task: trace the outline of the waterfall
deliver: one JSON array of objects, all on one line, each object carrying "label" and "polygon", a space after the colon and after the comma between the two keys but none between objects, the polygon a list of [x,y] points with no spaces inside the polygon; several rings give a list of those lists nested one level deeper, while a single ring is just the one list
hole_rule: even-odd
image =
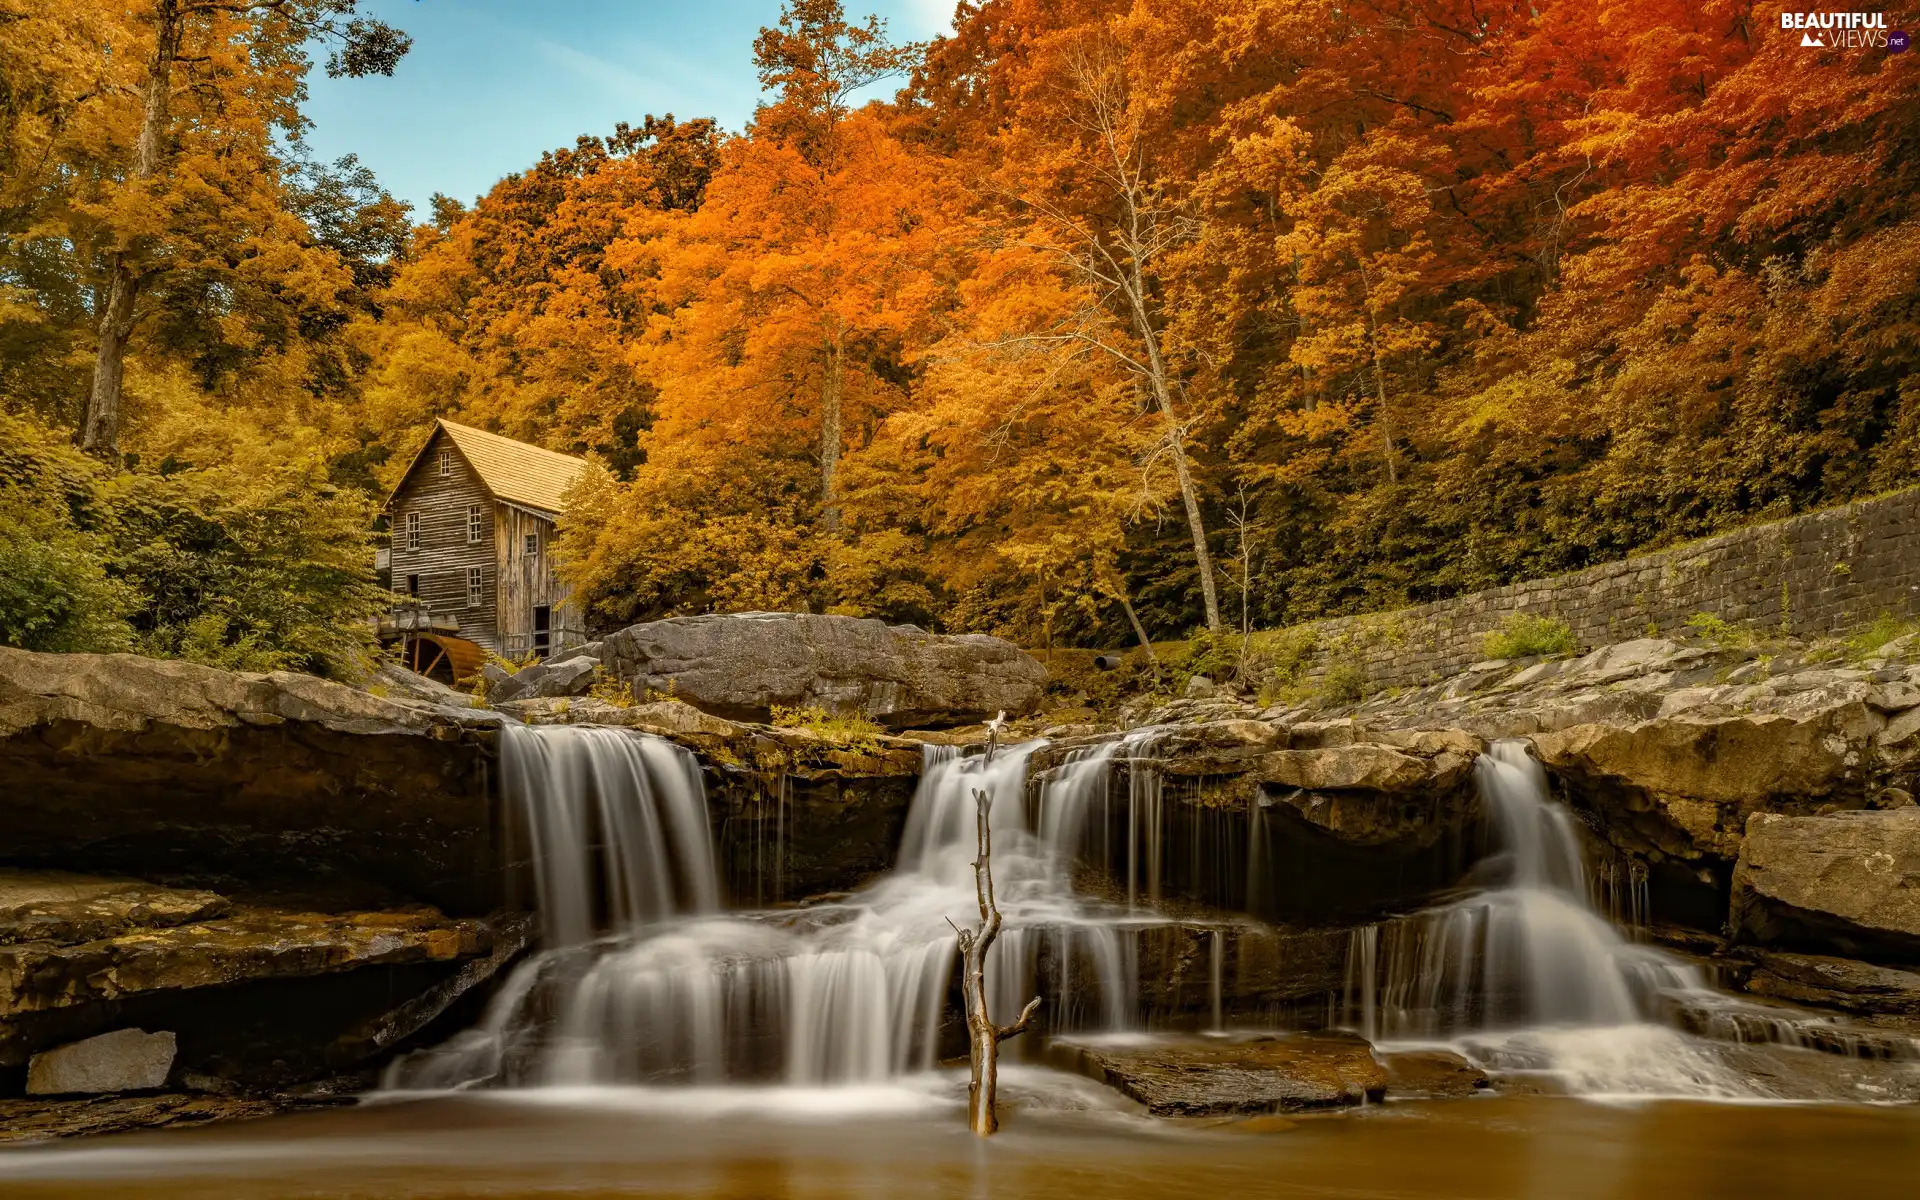
[{"label": "waterfall", "polygon": [[[1630,940],[1596,908],[1573,815],[1548,796],[1544,771],[1521,742],[1499,742],[1477,763],[1477,784],[1498,844],[1475,874],[1499,883],[1445,907],[1357,930],[1350,946],[1342,1021],[1375,1042],[1446,1042],[1484,1067],[1549,1073],[1576,1094],[1758,1095],[1752,1084],[1669,1023],[1677,1001],[1730,1009],[1741,1005],[1712,991],[1701,970],[1656,948]],[[1792,1041],[1792,1032],[1775,1026],[1766,1040]]]},{"label": "waterfall", "polygon": [[699,764],[691,753],[670,742],[617,729],[582,726],[532,727],[512,723],[502,727],[502,789],[507,805],[523,819],[547,945],[572,946],[589,941],[600,927],[628,932],[679,912],[712,912],[719,907],[717,873]]},{"label": "waterfall", "polygon": [[1165,730],[1151,726],[1132,730],[1120,738],[1073,750],[1043,786],[1040,797],[1040,840],[1053,854],[1064,860],[1079,858],[1098,863],[1110,876],[1116,869],[1110,835],[1116,805],[1112,787],[1116,761],[1127,764],[1127,790],[1124,802],[1124,876],[1129,909],[1139,906],[1143,892],[1148,903],[1160,902],[1164,825],[1163,781],[1153,764],[1154,749]]},{"label": "waterfall", "polygon": [[[481,1025],[441,1047],[394,1064],[386,1082],[394,1088],[717,1082],[752,1077],[809,1085],[872,1081],[935,1067],[942,1055],[965,1052],[957,1015],[955,926],[975,922],[975,788],[990,795],[997,897],[1007,925],[989,958],[990,1006],[995,1017],[1009,1020],[1044,982],[1050,1001],[1042,1016],[1050,1030],[1126,1028],[1136,1015],[1133,955],[1126,916],[1083,901],[1070,889],[1071,862],[1029,826],[1025,798],[1028,759],[1039,742],[1002,749],[991,764],[948,747],[928,746],[894,871],[845,898],[798,908],[721,912],[699,767],[688,752],[660,738],[616,729],[509,726],[501,742],[505,793],[528,833],[546,937],[544,947],[503,985]],[[1039,807],[1057,806],[1058,783],[1042,785]]]},{"label": "waterfall", "polygon": [[1502,884],[1444,908],[1363,930],[1352,945],[1347,996],[1348,1020],[1368,1038],[1429,1038],[1476,1030],[1542,1026],[1615,1026],[1646,1020],[1659,1011],[1662,994],[1707,990],[1701,972],[1652,948],[1631,942],[1595,910],[1572,814],[1547,798],[1544,771],[1519,742],[1496,743],[1477,765],[1477,783],[1499,846],[1478,873],[1505,878]]}]

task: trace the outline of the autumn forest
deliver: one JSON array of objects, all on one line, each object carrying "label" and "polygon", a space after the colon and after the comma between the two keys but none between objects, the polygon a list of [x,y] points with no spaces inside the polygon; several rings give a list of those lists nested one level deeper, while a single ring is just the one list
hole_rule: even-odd
[{"label": "autumn forest", "polygon": [[231,666],[346,671],[369,650],[379,503],[438,416],[602,462],[572,499],[560,550],[599,625],[706,610],[852,613],[1039,644],[1106,646],[1406,605],[1567,568],[1920,481],[1920,58],[1873,49],[1804,49],[1773,6],[1737,0],[966,0],[946,38],[910,45],[836,0],[788,0],[779,23],[739,46],[758,68],[764,102],[739,132],[697,114],[635,114],[546,154],[477,199],[410,213],[358,161],[314,162],[302,139],[306,75],[404,72],[408,38],[341,0],[0,0],[0,643],[43,649],[133,648]]}]

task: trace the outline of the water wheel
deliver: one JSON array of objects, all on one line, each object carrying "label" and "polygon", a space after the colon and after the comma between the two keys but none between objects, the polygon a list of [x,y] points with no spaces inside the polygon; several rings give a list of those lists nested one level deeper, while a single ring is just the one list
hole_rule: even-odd
[{"label": "water wheel", "polygon": [[464,639],[443,634],[409,634],[403,649],[402,661],[408,669],[451,686],[456,686],[477,675],[485,661],[486,653],[482,647]]}]

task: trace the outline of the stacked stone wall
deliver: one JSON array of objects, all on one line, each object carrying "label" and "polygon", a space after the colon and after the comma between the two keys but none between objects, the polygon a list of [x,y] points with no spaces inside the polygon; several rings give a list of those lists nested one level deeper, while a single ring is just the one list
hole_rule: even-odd
[{"label": "stacked stone wall", "polygon": [[1559,576],[1530,580],[1399,611],[1322,620],[1310,624],[1317,650],[1310,679],[1344,663],[1362,667],[1369,686],[1405,686],[1430,682],[1485,659],[1488,634],[1499,630],[1514,613],[1565,621],[1582,650],[1637,637],[1674,633],[1699,613],[1758,629],[1805,638],[1840,634],[1886,615],[1909,619],[1920,613],[1920,487],[1747,529]]}]

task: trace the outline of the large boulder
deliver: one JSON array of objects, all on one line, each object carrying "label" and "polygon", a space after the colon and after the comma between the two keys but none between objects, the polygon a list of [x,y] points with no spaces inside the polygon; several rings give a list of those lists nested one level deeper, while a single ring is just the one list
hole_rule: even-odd
[{"label": "large boulder", "polygon": [[1827,804],[1864,804],[1872,768],[1871,739],[1885,723],[1880,714],[1859,699],[1842,699],[1798,714],[1704,715],[1691,712],[1627,724],[1590,723],[1536,735],[1533,739],[1539,758],[1601,816],[1607,834],[1621,849],[1690,861],[1704,858],[1730,864],[1738,855],[1750,814],[1765,811],[1810,813]]},{"label": "large boulder", "polygon": [[599,661],[590,655],[577,653],[563,659],[531,664],[509,674],[489,664],[487,698],[495,705],[532,699],[582,696],[590,692],[600,667]]},{"label": "large boulder", "polygon": [[600,658],[610,676],[628,681],[636,698],[651,693],[671,696],[729,719],[765,721],[775,707],[818,707],[836,714],[859,715],[892,728],[965,724],[988,719],[1002,710],[1015,715],[1036,707],[1047,679],[1044,667],[1011,643],[986,635],[933,635],[912,626],[890,626],[876,620],[814,614],[755,613],[671,618],[628,627],[605,638]]},{"label": "large boulder", "polygon": [[1837,949],[1848,956],[1920,961],[1920,808],[1908,807],[1887,811],[1852,811],[1808,818],[1759,813],[1750,818],[1733,879],[1732,917],[1737,937],[1754,943],[1821,950]]},{"label": "large boulder", "polygon": [[7,781],[7,802],[0,806],[0,847],[10,862],[102,871],[231,875],[277,886],[320,878],[389,888],[460,912],[486,911],[496,891],[495,819],[487,779],[500,715],[382,696],[307,675],[228,672],[185,662],[128,655],[42,654],[0,647],[0,777]]}]

